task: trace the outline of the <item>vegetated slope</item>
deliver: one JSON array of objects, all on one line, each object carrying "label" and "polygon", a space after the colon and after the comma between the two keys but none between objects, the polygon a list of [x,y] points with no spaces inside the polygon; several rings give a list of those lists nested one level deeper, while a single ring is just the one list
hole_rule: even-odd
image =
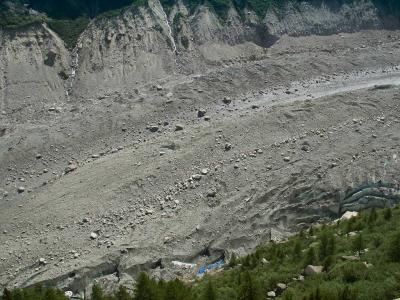
[{"label": "vegetated slope", "polygon": [[[233,256],[223,272],[215,271],[201,279],[185,283],[179,280],[167,282],[150,279],[145,273],[140,274],[133,290],[134,296],[129,295],[124,286],[113,296],[105,295],[99,286],[94,285],[91,300],[142,300],[146,299],[153,300],[220,300],[233,300],[237,299],[250,300],[258,300],[276,297],[287,300],[336,300],[393,299],[400,296],[400,210],[397,206],[394,209],[388,208],[377,211],[373,209],[354,217],[326,225],[315,226],[292,237],[286,242],[261,246],[251,255],[239,258]],[[66,299],[60,291],[37,287],[29,289],[9,291],[5,290],[2,300],[33,300]],[[312,264],[316,271],[320,265],[322,269],[313,274],[308,273],[303,276],[303,269]]]}]

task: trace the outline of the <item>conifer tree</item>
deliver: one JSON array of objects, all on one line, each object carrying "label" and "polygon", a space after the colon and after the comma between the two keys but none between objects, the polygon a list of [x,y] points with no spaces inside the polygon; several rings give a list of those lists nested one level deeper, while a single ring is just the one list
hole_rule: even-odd
[{"label": "conifer tree", "polygon": [[3,292],[2,300],[13,300],[12,294],[11,291],[6,288],[5,288]]},{"label": "conifer tree", "polygon": [[134,299],[137,300],[159,300],[160,298],[157,285],[152,282],[152,281],[146,273],[142,272],[138,277],[134,292]]},{"label": "conifer tree", "polygon": [[115,296],[116,298],[116,300],[131,300],[131,298],[126,288],[127,287],[121,286],[120,286],[118,291],[117,292]]},{"label": "conifer tree", "polygon": [[305,265],[313,265],[315,261],[315,251],[313,247],[310,247],[307,251],[305,259]]},{"label": "conifer tree", "polygon": [[235,253],[232,253],[229,263],[229,267],[231,267],[231,268],[237,265],[237,258]]},{"label": "conifer tree", "polygon": [[247,271],[243,274],[242,283],[239,290],[239,300],[257,300],[261,299],[260,294],[259,288],[258,287],[251,275],[249,271]]},{"label": "conifer tree", "polygon": [[390,238],[390,239],[388,243],[388,249],[387,253],[390,260],[394,262],[400,262],[400,231]]},{"label": "conifer tree", "polygon": [[359,252],[365,248],[363,237],[361,233],[355,237],[355,238],[352,243],[352,247],[353,251],[355,251]]},{"label": "conifer tree", "polygon": [[216,294],[214,286],[211,280],[209,279],[207,282],[205,290],[203,299],[206,300],[216,300]]},{"label": "conifer tree", "polygon": [[384,215],[384,219],[388,221],[389,220],[390,220],[392,216],[392,212],[391,208],[387,208],[386,210],[385,208]]}]

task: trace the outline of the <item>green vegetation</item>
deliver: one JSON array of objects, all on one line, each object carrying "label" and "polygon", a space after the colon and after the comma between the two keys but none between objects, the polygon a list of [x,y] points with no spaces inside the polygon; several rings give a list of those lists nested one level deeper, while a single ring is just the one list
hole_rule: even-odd
[{"label": "green vegetation", "polygon": [[27,26],[44,22],[48,23],[49,27],[59,35],[64,41],[68,48],[73,48],[80,34],[85,30],[89,23],[91,18],[110,18],[120,15],[125,8],[130,7],[138,7],[147,5],[147,0],[116,0],[112,1],[104,0],[89,1],[67,0],[58,1],[42,0],[36,0],[26,1],[32,8],[40,12],[40,14],[30,14],[28,10],[24,9],[21,1],[17,0],[12,1],[18,9],[11,10],[5,3],[5,0],[0,0],[0,27],[11,29],[16,29]]},{"label": "green vegetation", "polygon": [[68,49],[69,48],[73,48],[80,35],[85,29],[89,23],[89,19],[81,17],[74,20],[55,20],[53,19],[48,21],[49,27],[59,35],[64,41]]},{"label": "green vegetation", "polygon": [[[262,300],[267,298],[267,292],[276,290],[277,283],[285,283],[289,287],[279,295],[277,299],[292,300],[335,300],[394,299],[400,297],[400,209],[397,207],[393,209],[372,210],[357,217],[330,225],[310,228],[307,232],[303,231],[283,243],[261,246],[253,254],[240,258],[233,255],[224,272],[206,275],[204,278],[188,284],[178,280],[168,282],[151,280],[145,273],[140,274],[132,296],[123,287],[114,295],[105,295],[98,286],[94,286],[92,300]],[[37,287],[32,289],[5,291],[2,300],[64,300],[63,292]],[[323,272],[303,279],[299,277],[305,267],[310,264],[323,266]]]},{"label": "green vegetation", "polygon": [[28,26],[35,24],[42,23],[45,19],[46,18],[42,15],[30,15],[27,13],[16,14],[9,11],[2,1],[0,0],[0,27],[3,27],[11,29]]}]

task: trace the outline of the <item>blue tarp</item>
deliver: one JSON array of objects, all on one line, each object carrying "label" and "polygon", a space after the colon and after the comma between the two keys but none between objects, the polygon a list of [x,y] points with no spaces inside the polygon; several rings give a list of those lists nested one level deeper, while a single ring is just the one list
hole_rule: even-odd
[{"label": "blue tarp", "polygon": [[208,271],[215,270],[222,268],[225,263],[223,259],[221,259],[211,264],[203,266],[200,267],[197,273],[197,276],[201,277],[202,276],[208,272]]}]

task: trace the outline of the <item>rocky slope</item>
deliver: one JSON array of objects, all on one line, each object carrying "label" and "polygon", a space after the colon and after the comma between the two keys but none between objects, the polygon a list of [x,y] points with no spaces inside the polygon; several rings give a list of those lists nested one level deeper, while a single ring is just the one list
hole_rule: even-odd
[{"label": "rocky slope", "polygon": [[[171,265],[171,260],[199,263],[228,255],[232,252],[246,253],[262,242],[281,238],[314,222],[336,217],[345,211],[395,203],[399,200],[397,182],[399,134],[399,31],[382,29],[389,24],[367,0],[354,7],[315,7],[304,5],[298,10],[288,7],[284,18],[270,14],[260,23],[253,12],[246,12],[244,20],[233,9],[224,23],[209,8],[201,7],[191,15],[181,2],[166,16],[158,1],[151,1],[149,7],[127,11],[117,18],[95,20],[82,35],[74,51],[68,52],[62,42],[46,25],[15,31],[1,31],[1,51],[0,188],[2,195],[0,202],[0,286],[24,286],[43,281],[57,283],[79,293],[96,278],[106,277],[108,283],[128,283],[142,270],[150,270],[164,279],[183,274]],[[371,30],[354,33],[333,33],[357,31],[363,29]],[[366,182],[361,191],[353,189]]]}]

